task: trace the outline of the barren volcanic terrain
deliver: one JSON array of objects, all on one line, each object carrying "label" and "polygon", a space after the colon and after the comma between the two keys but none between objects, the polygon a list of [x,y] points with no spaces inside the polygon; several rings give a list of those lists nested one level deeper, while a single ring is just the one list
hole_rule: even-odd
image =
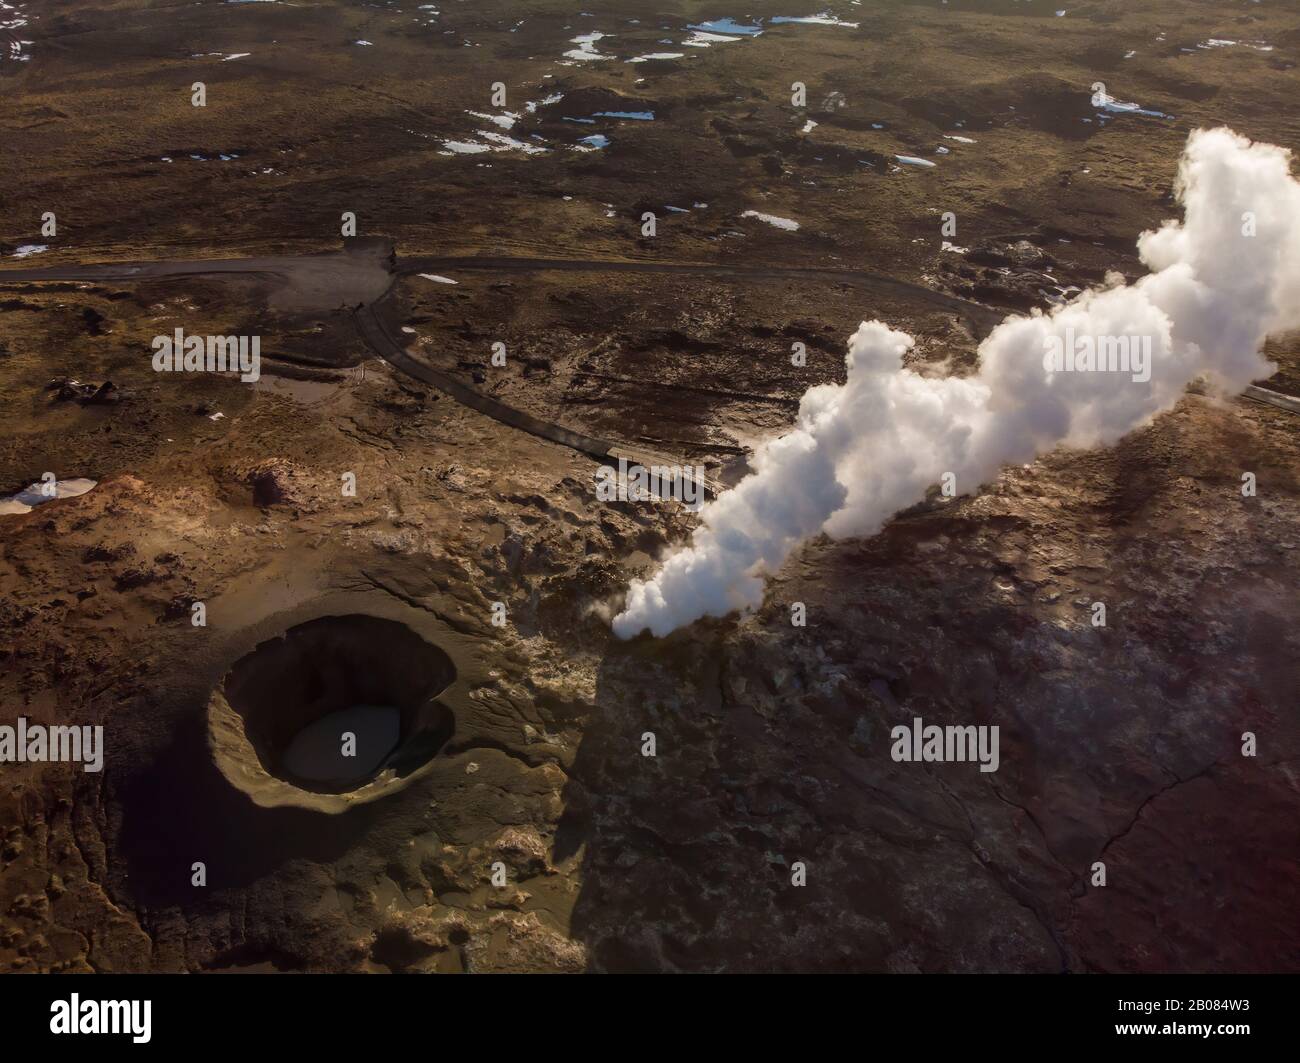
[{"label": "barren volcanic terrain", "polygon": [[[748,0],[742,9],[691,0],[592,0],[582,13],[554,0],[202,0],[11,0],[0,7],[0,724],[103,726],[103,764],[0,762],[0,971],[1295,971],[1300,955],[1300,416],[1285,405],[1191,389],[1175,407],[1107,448],[1055,451],[902,511],[875,537],[812,538],[769,578],[761,608],[621,641],[610,629],[629,586],[690,537],[701,516],[677,501],[598,498],[596,470],[621,455],[704,465],[712,494],[737,484],[759,445],[791,427],[806,389],[845,380],[845,340],[872,317],[917,337],[905,361],[924,377],[971,375],[978,344],[1005,315],[1047,309],[1115,273],[1141,277],[1137,235],[1176,215],[1177,162],[1192,129],[1224,125],[1253,140],[1300,148],[1300,12],[1279,0]],[[914,720],[1000,728],[1000,767],[895,761],[890,729]],[[154,371],[154,338],[259,336],[260,375]],[[359,707],[382,759],[345,778],[313,739]],[[1271,338],[1267,392],[1300,398],[1300,338]],[[47,475],[71,486],[58,498],[13,499]]]}]

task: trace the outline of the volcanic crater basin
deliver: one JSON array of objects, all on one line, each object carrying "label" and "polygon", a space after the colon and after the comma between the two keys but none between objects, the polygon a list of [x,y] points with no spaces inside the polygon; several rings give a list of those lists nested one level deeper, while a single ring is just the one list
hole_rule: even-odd
[{"label": "volcanic crater basin", "polygon": [[425,773],[455,731],[458,669],[449,654],[397,620],[356,613],[322,616],[292,626],[238,659],[211,693],[207,706],[209,743],[218,766],[228,781],[262,807],[293,806],[331,814],[397,792]]}]

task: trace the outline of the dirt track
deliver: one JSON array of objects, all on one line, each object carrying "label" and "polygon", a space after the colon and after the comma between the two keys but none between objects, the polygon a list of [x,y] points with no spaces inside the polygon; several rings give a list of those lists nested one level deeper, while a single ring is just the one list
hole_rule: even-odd
[{"label": "dirt track", "polygon": [[[707,277],[730,281],[753,279],[817,279],[913,298],[959,314],[981,335],[1001,317],[995,310],[918,285],[863,271],[825,267],[767,266],[479,256],[421,257],[392,261],[391,244],[380,237],[352,243],[350,250],[340,253],[202,260],[165,260],[0,270],[0,286],[59,281],[124,282],[238,275],[272,280],[272,304],[283,309],[324,311],[353,306],[359,333],[372,350],[402,372],[434,387],[461,403],[501,422],[599,458],[622,456],[637,464],[676,463],[671,456],[588,435],[534,416],[487,395],[411,355],[384,321],[393,314],[386,298],[397,278],[434,270],[479,271],[494,273],[573,272],[641,273]],[[715,496],[723,489],[718,479],[705,478],[706,489]]]},{"label": "dirt track", "polygon": [[[964,317],[982,335],[1004,316],[994,309],[917,284],[866,271],[846,268],[806,266],[751,266],[689,262],[478,256],[422,256],[397,260],[393,275],[404,276],[438,270],[464,270],[497,273],[574,272],[603,273],[638,273],[705,277],[734,281],[780,279],[817,280],[913,298]],[[171,260],[59,266],[0,270],[0,285],[45,281],[119,281],[233,274],[280,276],[304,292],[321,287],[323,277],[334,281],[328,290],[346,293],[345,298],[369,302],[383,294],[387,286],[376,294],[378,261],[373,255],[357,256],[344,253],[206,260]]]}]

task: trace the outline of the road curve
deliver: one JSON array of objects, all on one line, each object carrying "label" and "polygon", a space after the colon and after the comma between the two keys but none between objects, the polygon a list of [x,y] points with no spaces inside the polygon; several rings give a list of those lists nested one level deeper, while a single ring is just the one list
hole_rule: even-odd
[{"label": "road curve", "polygon": [[[362,339],[378,355],[401,372],[435,387],[460,403],[502,423],[575,450],[603,462],[623,458],[635,465],[681,466],[683,462],[671,456],[594,437],[536,417],[485,394],[411,355],[384,323],[384,312],[390,308],[392,288],[398,278],[426,272],[486,271],[495,273],[561,271],[586,272],[625,272],[712,277],[722,279],[816,279],[913,298],[960,315],[981,338],[1002,320],[1002,315],[991,308],[919,285],[866,271],[832,267],[802,266],[750,266],[725,264],[494,256],[420,256],[396,260],[391,242],[379,237],[353,240],[344,252],[223,259],[169,260],[25,268],[0,270],[0,285],[49,281],[122,281],[220,275],[275,277],[285,292],[284,305],[300,309],[335,310],[350,307]],[[1246,389],[1245,396],[1300,415],[1300,400],[1253,386]],[[725,488],[715,477],[702,477],[703,489],[715,497]]]},{"label": "road curve", "polygon": [[[961,316],[982,337],[1002,319],[990,308],[916,284],[861,270],[811,266],[754,266],[685,262],[481,256],[424,256],[396,259],[391,242],[383,238],[363,238],[345,242],[345,251],[295,255],[62,265],[0,270],[0,285],[53,281],[98,282],[232,275],[272,278],[277,291],[275,302],[286,308],[332,311],[349,307],[363,339],[374,352],[402,372],[435,387],[458,402],[500,422],[604,461],[624,458],[634,465],[681,466],[680,458],[595,437],[538,418],[487,395],[411,355],[385,323],[393,286],[398,278],[431,271],[538,272],[624,272],[711,277],[723,280],[766,279],[816,279],[924,301]],[[704,475],[703,488],[715,498],[724,488],[720,481]]]},{"label": "road curve", "polygon": [[[414,357],[385,325],[381,307],[369,303],[353,311],[358,329],[368,346],[399,371],[433,386],[459,402],[502,423],[565,446],[602,461],[625,458],[633,465],[681,466],[680,459],[593,437],[538,418],[470,387],[453,376]],[[700,481],[707,492],[715,497],[724,489],[720,481],[704,475]]]}]

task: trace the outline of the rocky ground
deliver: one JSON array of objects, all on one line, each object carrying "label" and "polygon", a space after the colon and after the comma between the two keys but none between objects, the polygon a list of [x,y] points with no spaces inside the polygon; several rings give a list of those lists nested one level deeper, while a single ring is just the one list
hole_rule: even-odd
[{"label": "rocky ground", "polygon": [[[622,592],[698,519],[676,504],[597,502],[592,459],[488,419],[374,357],[343,299],[287,300],[265,276],[0,284],[0,497],[53,472],[97,481],[91,492],[0,517],[0,719],[104,725],[108,752],[101,775],[62,765],[0,764],[0,967],[9,970],[575,971],[588,970],[1186,971],[1294,969],[1300,952],[1296,588],[1300,583],[1300,421],[1282,409],[1191,394],[1173,411],[1104,452],[1058,452],[961,498],[908,511],[873,539],[808,543],[772,581],[762,610],[654,639],[614,640],[606,623]],[[1094,1],[1056,15],[1055,2],[836,0],[828,12],[858,26],[770,22],[818,12],[756,0],[745,11],[621,0],[580,16],[555,3],[31,3],[0,11],[21,58],[0,58],[0,267],[336,251],[344,210],[404,256],[473,254],[868,269],[1011,312],[1043,305],[1116,269],[1137,276],[1134,237],[1171,214],[1175,162],[1189,129],[1212,123],[1295,148],[1300,20],[1279,4]],[[414,273],[394,280],[391,322],[426,362],[539,417],[739,474],[755,443],[787,427],[807,386],[843,378],[844,338],[872,315],[916,334],[915,364],[932,373],[971,371],[977,340],[969,323],[930,302],[828,279],[448,270],[452,285]],[[405,787],[342,812],[260,805],[227,779],[213,753],[208,702],[233,664],[263,641],[313,617],[359,613],[397,620],[452,654],[460,671],[455,734]],[[261,381],[152,372],[150,339],[182,326],[189,334],[261,334]],[[911,719],[1001,727],[1001,768],[894,763],[888,730]],[[1300,342],[1281,337],[1269,388],[1300,396]],[[1169,116],[1098,116],[1088,100],[1098,80],[1117,98]],[[728,17],[763,34],[689,27]],[[943,250],[939,217],[951,209],[959,229]],[[784,230],[745,211],[800,222]]]}]

